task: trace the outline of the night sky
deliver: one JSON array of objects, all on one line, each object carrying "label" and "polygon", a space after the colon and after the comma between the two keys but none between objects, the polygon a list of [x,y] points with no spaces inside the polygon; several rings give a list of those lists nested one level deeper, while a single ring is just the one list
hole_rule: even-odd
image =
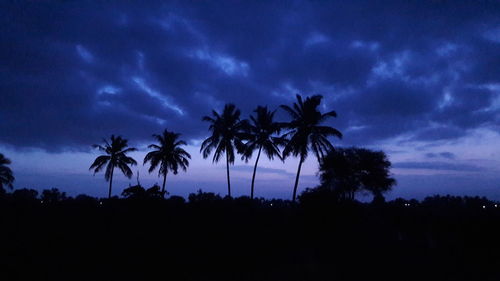
[{"label": "night sky", "polygon": [[[327,123],[345,134],[342,140],[331,139],[335,146],[358,146],[385,150],[393,164],[393,172],[398,184],[387,197],[421,198],[433,194],[478,195],[500,200],[500,3],[496,1],[419,1],[211,1],[1,1],[0,11],[0,152],[12,160],[12,168],[16,177],[15,187],[41,189],[56,187],[70,195],[84,193],[103,197],[107,191],[103,174],[94,175],[87,169],[99,153],[90,147],[113,134],[127,138],[140,151],[130,154],[141,164],[132,171],[140,170],[140,182],[147,187],[161,182],[156,172],[149,175],[141,162],[153,137],[166,128],[180,133],[189,144],[187,149],[193,156],[188,172],[167,178],[167,189],[174,195],[186,195],[199,189],[226,194],[225,163],[213,164],[210,159],[203,160],[199,152],[200,141],[208,136],[207,124],[200,120],[213,109],[221,110],[225,103],[231,102],[241,109],[245,119],[258,104],[276,108],[281,104],[292,104],[297,93],[304,95],[323,94],[324,110],[337,110],[338,116]],[[283,162],[262,161],[257,172],[256,196],[290,198],[298,160],[292,157]],[[234,195],[249,195],[253,159],[247,164],[239,160],[231,167]],[[298,191],[318,184],[316,159],[310,154],[302,172]],[[120,175],[115,178],[114,195],[136,181],[135,174],[131,181]],[[285,122],[287,116],[278,109],[277,118]]]}]

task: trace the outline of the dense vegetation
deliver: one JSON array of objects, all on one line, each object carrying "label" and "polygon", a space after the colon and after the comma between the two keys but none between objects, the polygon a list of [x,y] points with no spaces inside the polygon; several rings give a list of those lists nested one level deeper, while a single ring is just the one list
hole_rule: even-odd
[{"label": "dense vegetation", "polygon": [[354,201],[335,201],[336,194],[310,190],[299,197],[299,202],[242,198],[223,198],[211,193],[191,194],[187,202],[181,197],[162,198],[161,193],[154,195],[134,192],[125,199],[114,198],[101,200],[83,195],[71,199],[56,190],[47,190],[37,197],[35,191],[18,190],[2,195],[0,201],[1,280],[445,280],[500,280],[500,211],[494,203],[483,198],[431,197],[420,202],[400,200],[383,203],[364,204]]}]

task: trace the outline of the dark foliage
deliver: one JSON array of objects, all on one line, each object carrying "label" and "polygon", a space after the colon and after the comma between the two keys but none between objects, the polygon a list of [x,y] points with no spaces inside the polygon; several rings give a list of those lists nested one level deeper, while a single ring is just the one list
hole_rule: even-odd
[{"label": "dark foliage", "polygon": [[41,195],[41,199],[43,203],[52,204],[60,202],[66,199],[67,199],[66,194],[65,192],[60,192],[57,188],[53,188],[49,190],[43,190]]},{"label": "dark foliage", "polygon": [[191,155],[184,150],[181,146],[188,145],[184,140],[179,140],[180,134],[166,130],[160,135],[152,135],[157,140],[158,144],[152,144],[147,147],[151,149],[155,149],[147,154],[144,159],[144,164],[150,163],[149,173],[153,172],[159,166],[159,176],[163,176],[163,183],[161,192],[164,196],[166,192],[165,188],[166,178],[169,171],[176,175],[179,169],[186,171],[189,165],[189,159],[191,159]]},{"label": "dark foliage", "polygon": [[160,189],[159,185],[154,185],[150,188],[146,189],[139,184],[132,186],[130,186],[122,191],[122,196],[129,199],[141,199],[162,198],[164,194]]},{"label": "dark foliage", "polygon": [[386,155],[383,151],[373,151],[368,149],[351,147],[353,148],[338,148],[329,152],[320,163],[319,173],[322,187],[334,190],[339,198],[353,200],[356,192],[365,191],[371,193],[374,197],[374,201],[379,202],[384,202],[383,194],[391,189],[396,183],[395,179],[391,177],[390,172],[391,164]]},{"label": "dark foliage", "polygon": [[329,152],[334,149],[328,137],[333,137],[342,138],[341,132],[334,128],[323,124],[327,120],[332,117],[337,117],[336,111],[331,111],[324,113],[320,112],[319,107],[322,100],[322,95],[314,95],[303,100],[301,96],[296,96],[297,101],[291,107],[287,105],[281,105],[281,108],[287,112],[291,118],[290,122],[281,123],[282,128],[287,130],[282,137],[286,139],[286,144],[282,153],[284,158],[292,155],[299,158],[299,163],[293,191],[292,200],[295,201],[302,163],[306,160],[309,151],[312,151],[319,162]]},{"label": "dark foliage", "polygon": [[127,177],[130,178],[133,174],[129,166],[138,164],[133,158],[125,155],[138,149],[128,147],[128,140],[118,136],[111,135],[109,143],[106,139],[103,139],[104,145],[95,144],[91,146],[105,153],[105,154],[97,157],[89,169],[94,171],[94,174],[105,169],[105,180],[110,182],[109,187],[108,198],[111,198],[113,174],[116,167]]},{"label": "dark foliage", "polygon": [[57,197],[59,201],[55,204],[42,203],[34,191],[24,189],[8,193],[0,200],[0,248],[0,280],[286,280],[476,280],[499,280],[500,250],[500,209],[496,203],[482,198],[443,196],[429,197],[422,201],[398,199],[384,204],[365,204],[353,201],[337,201],[331,188],[302,193],[299,204],[290,201],[221,197],[215,194],[199,192],[189,196],[188,203],[181,197],[153,200],[146,198],[100,200],[83,195],[63,199],[59,191],[51,190],[41,196]]},{"label": "dark foliage", "polygon": [[4,185],[12,189],[15,178],[12,171],[7,165],[11,165],[11,160],[7,158],[2,154],[0,152],[0,189],[3,193],[4,189]]},{"label": "dark foliage", "polygon": [[211,134],[208,138],[203,141],[201,145],[200,152],[202,152],[203,158],[207,158],[213,151],[214,155],[212,160],[214,163],[219,161],[225,153],[226,159],[227,180],[228,186],[228,196],[231,196],[230,178],[229,171],[229,165],[234,163],[236,154],[244,150],[244,146],[243,141],[246,135],[245,130],[248,125],[248,121],[240,119],[241,111],[232,104],[226,104],[223,110],[222,114],[220,114],[214,110],[212,110],[212,116],[204,116],[202,119],[210,124],[208,128]]},{"label": "dark foliage", "polygon": [[254,186],[257,167],[262,150],[269,160],[274,160],[274,157],[278,157],[281,160],[283,160],[279,147],[285,144],[284,139],[277,136],[281,129],[280,123],[274,121],[274,117],[275,111],[269,111],[267,107],[258,106],[254,111],[256,115],[251,115],[248,124],[246,128],[245,143],[242,154],[243,154],[242,158],[247,162],[252,156],[254,151],[258,151],[254,166],[251,184],[251,189],[250,198],[254,199]]}]

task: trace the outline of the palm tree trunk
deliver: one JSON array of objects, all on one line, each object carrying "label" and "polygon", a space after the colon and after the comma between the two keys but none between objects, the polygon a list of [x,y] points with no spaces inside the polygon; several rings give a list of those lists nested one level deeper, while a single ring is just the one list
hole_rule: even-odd
[{"label": "palm tree trunk", "polygon": [[297,190],[299,179],[301,168],[303,162],[303,158],[301,156],[300,160],[296,177],[293,193],[292,201],[294,201],[295,203]]},{"label": "palm tree trunk", "polygon": [[257,166],[260,156],[262,148],[262,146],[260,146],[256,160],[253,172],[252,180],[251,185],[251,199],[255,198],[254,197],[254,184],[256,172]]},{"label": "palm tree trunk", "polygon": [[113,177],[114,167],[111,169],[110,182],[109,186],[108,199],[110,199],[111,198],[112,186]]},{"label": "palm tree trunk", "polygon": [[164,175],[163,183],[162,188],[162,192],[161,190],[162,197],[165,197],[165,187],[167,172],[165,172]]},{"label": "palm tree trunk", "polygon": [[227,171],[227,175],[228,191],[228,196],[231,197],[230,179],[229,168],[229,160],[227,152],[226,153],[226,161]]}]

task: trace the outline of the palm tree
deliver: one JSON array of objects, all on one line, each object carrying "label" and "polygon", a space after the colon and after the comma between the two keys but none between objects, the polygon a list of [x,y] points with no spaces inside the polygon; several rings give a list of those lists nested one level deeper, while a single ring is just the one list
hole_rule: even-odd
[{"label": "palm tree", "polygon": [[132,152],[138,150],[135,148],[128,148],[128,140],[124,139],[120,136],[115,137],[114,135],[111,135],[111,143],[104,139],[104,146],[96,144],[92,145],[93,148],[97,148],[101,151],[105,152],[105,155],[98,156],[88,170],[94,169],[94,174],[102,170],[106,165],[105,177],[106,181],[109,181],[109,189],[108,198],[111,198],[112,184],[114,168],[118,167],[126,177],[130,178],[134,174],[129,167],[129,165],[135,165],[138,163],[132,158],[125,155],[129,152]]},{"label": "palm tree", "polygon": [[284,139],[274,136],[280,132],[280,124],[273,121],[275,111],[269,111],[267,107],[258,106],[256,110],[254,110],[257,116],[250,116],[250,121],[248,125],[246,138],[247,140],[242,158],[248,161],[251,157],[254,151],[258,150],[257,156],[254,167],[251,185],[251,199],[254,199],[254,185],[257,166],[262,150],[264,150],[264,152],[270,160],[274,160],[275,156],[282,160],[282,158],[278,146],[282,144]]},{"label": "palm tree", "polygon": [[293,104],[293,108],[286,105],[281,105],[281,108],[285,110],[293,120],[282,124],[282,127],[290,130],[282,136],[288,140],[283,150],[283,157],[287,157],[291,154],[296,157],[300,157],[293,193],[293,201],[295,201],[301,167],[308,154],[309,150],[312,150],[319,161],[330,151],[334,149],[328,138],[331,136],[342,138],[342,134],[334,127],[320,125],[330,117],[337,117],[336,111],[332,111],[325,113],[321,113],[318,108],[321,103],[322,95],[315,95],[307,98],[303,101],[301,95],[296,95],[297,102]]},{"label": "palm tree", "polygon": [[147,147],[153,149],[155,149],[145,156],[144,163],[150,162],[150,166],[149,171],[150,173],[160,166],[159,171],[159,176],[163,174],[163,184],[161,193],[164,197],[165,191],[165,186],[167,174],[169,170],[173,172],[174,175],[178,173],[179,168],[186,172],[189,163],[188,159],[191,159],[190,154],[180,147],[183,145],[187,145],[185,141],[179,140],[180,134],[164,130],[163,135],[152,135],[157,140],[159,144],[152,144]]},{"label": "palm tree", "polygon": [[229,169],[229,164],[233,164],[235,159],[235,148],[239,151],[243,150],[243,145],[242,141],[245,135],[244,130],[248,122],[240,120],[240,110],[236,109],[235,105],[231,104],[226,104],[221,115],[212,109],[212,116],[205,116],[202,120],[210,123],[209,130],[213,134],[203,141],[200,150],[203,154],[203,158],[207,158],[215,148],[213,162],[218,162],[224,153],[226,157],[227,178],[228,188],[228,196],[231,196]]},{"label": "palm tree", "polygon": [[13,175],[12,170],[6,166],[11,164],[11,163],[10,159],[4,157],[4,155],[0,153],[0,189],[3,190],[4,185],[8,186],[11,190],[13,187],[13,183],[15,179]]}]

